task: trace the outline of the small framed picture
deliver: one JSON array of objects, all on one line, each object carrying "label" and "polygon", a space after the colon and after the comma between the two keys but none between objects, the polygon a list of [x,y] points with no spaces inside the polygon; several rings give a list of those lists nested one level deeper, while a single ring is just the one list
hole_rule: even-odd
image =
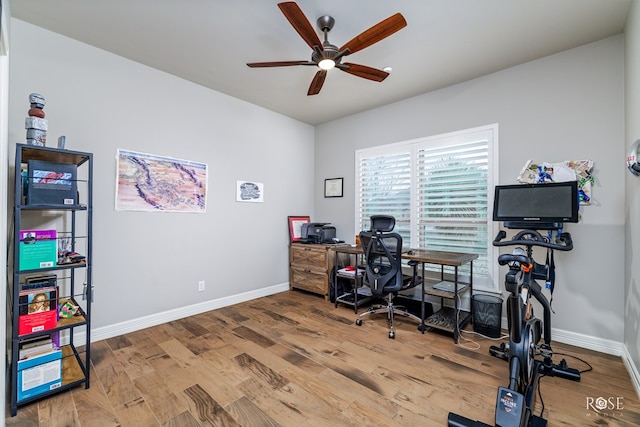
[{"label": "small framed picture", "polygon": [[302,228],[303,224],[307,224],[310,223],[310,216],[288,216],[288,220],[290,239],[291,243],[298,241],[302,238]]},{"label": "small framed picture", "polygon": [[324,194],[324,198],[337,197],[343,197],[343,178],[332,178],[330,179],[325,179]]}]

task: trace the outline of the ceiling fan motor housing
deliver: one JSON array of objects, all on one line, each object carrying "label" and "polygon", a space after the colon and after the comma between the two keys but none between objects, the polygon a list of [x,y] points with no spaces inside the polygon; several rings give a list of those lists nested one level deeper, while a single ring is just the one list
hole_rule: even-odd
[{"label": "ceiling fan motor housing", "polygon": [[334,45],[327,42],[323,42],[322,51],[318,50],[314,50],[312,54],[312,61],[317,63],[324,59],[330,59],[335,61],[333,62],[339,63],[342,55],[338,56],[339,52],[337,46]]}]

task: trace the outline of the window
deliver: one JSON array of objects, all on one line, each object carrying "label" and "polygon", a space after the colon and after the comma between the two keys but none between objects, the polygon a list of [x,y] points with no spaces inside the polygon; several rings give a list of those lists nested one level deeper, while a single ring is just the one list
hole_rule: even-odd
[{"label": "window", "polygon": [[[478,128],[385,146],[359,150],[356,154],[357,197],[356,229],[369,229],[369,216],[376,214],[393,215],[396,219],[396,231],[402,235],[405,247],[478,253],[479,257],[473,264],[474,274],[474,288],[498,292],[498,284],[491,279],[497,275],[496,253],[491,243],[494,236],[494,229],[491,214],[494,182],[497,182],[497,124]],[[467,265],[458,272],[464,276],[469,274]]]}]

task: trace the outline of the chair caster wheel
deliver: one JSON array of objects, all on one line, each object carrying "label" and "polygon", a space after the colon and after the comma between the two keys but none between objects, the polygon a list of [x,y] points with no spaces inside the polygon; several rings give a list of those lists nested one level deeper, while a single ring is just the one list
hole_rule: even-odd
[{"label": "chair caster wheel", "polygon": [[394,339],[395,337],[395,333],[394,331],[390,331],[389,333],[389,337],[390,339]]},{"label": "chair caster wheel", "polygon": [[362,321],[361,319],[357,319],[355,322],[355,323],[357,326],[361,326],[362,325]]}]

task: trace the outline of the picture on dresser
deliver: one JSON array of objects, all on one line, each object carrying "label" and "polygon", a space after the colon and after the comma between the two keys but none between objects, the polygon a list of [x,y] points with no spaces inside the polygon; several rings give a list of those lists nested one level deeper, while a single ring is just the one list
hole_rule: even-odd
[{"label": "picture on dresser", "polygon": [[310,223],[310,216],[288,216],[288,221],[290,238],[290,242],[294,242],[299,241],[302,237],[302,228],[303,224],[307,224]]}]

